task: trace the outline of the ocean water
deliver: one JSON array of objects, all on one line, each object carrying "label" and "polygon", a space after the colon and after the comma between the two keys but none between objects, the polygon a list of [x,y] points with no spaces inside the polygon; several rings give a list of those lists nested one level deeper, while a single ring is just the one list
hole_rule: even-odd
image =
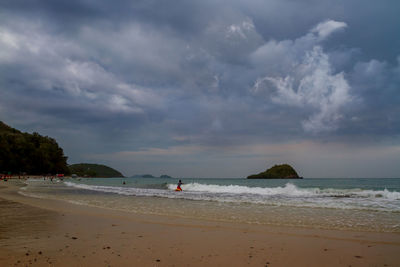
[{"label": "ocean water", "polygon": [[279,225],[327,229],[354,230],[382,232],[400,232],[400,179],[387,179],[383,178],[371,179],[309,179],[289,180],[283,179],[273,180],[223,179],[210,178],[206,179],[182,178],[182,192],[175,191],[178,179],[142,178],[81,178],[81,179],[50,180],[27,180],[27,186],[21,189],[21,193],[29,196],[53,199],[59,199],[83,205],[95,206],[137,213],[148,214],[169,215],[183,217],[266,225]]}]

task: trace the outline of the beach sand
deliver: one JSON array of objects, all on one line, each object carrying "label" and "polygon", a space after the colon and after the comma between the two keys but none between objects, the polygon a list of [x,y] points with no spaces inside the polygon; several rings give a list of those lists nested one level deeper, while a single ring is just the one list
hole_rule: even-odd
[{"label": "beach sand", "polygon": [[17,193],[22,181],[0,181],[0,266],[179,266],[400,266],[400,233],[383,233],[327,230],[283,227],[187,219],[164,216],[144,215],[72,204],[67,202],[26,197]]}]

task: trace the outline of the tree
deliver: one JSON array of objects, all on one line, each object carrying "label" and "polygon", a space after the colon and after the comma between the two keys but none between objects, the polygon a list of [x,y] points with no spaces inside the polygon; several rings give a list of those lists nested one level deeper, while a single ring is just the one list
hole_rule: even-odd
[{"label": "tree", "polygon": [[31,174],[53,174],[60,173],[69,174],[69,169],[67,165],[67,157],[65,157],[62,149],[58,145],[55,139],[48,137],[41,136],[39,133],[34,132],[33,134],[23,133],[1,122],[0,123],[0,172],[7,172],[20,173],[25,172]]}]

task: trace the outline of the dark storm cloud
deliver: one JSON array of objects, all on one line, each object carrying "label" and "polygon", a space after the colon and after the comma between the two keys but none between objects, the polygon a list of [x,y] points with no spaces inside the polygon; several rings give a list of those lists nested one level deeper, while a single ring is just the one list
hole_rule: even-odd
[{"label": "dark storm cloud", "polygon": [[[160,1],[12,1],[0,2],[0,119],[24,130],[37,131],[55,135],[63,144],[73,161],[84,160],[88,151],[94,154],[127,151],[141,151],[146,155],[163,155],[164,151],[152,150],[180,147],[186,153],[193,152],[197,159],[211,156],[202,150],[212,147],[226,151],[239,145],[260,146],[266,143],[311,140],[351,140],[361,134],[375,140],[383,140],[400,135],[399,106],[400,98],[400,37],[397,33],[400,20],[395,11],[400,8],[397,0],[381,2],[312,0],[294,1]],[[82,138],[73,139],[80,130]]]}]

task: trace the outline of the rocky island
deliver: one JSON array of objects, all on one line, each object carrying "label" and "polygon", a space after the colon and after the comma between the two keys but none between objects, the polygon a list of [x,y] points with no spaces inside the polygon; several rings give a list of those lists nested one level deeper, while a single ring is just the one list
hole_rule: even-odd
[{"label": "rocky island", "polygon": [[263,172],[256,174],[251,175],[246,178],[248,179],[302,179],[297,173],[294,169],[294,168],[287,164],[283,164],[281,165],[275,165],[272,167]]}]

